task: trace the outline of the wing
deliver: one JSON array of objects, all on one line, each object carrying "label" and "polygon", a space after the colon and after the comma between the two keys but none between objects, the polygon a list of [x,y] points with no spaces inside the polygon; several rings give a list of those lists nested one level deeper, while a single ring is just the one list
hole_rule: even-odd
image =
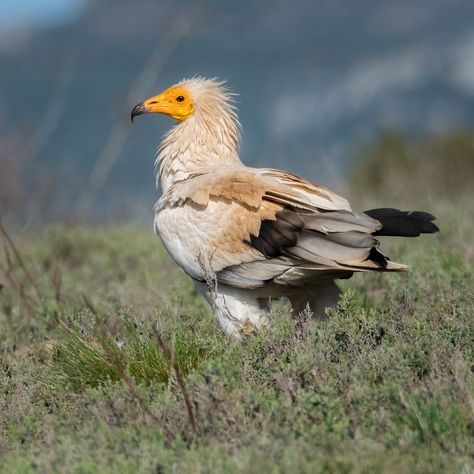
[{"label": "wing", "polygon": [[212,254],[211,265],[221,283],[247,288],[257,288],[273,283],[281,285],[303,285],[309,282],[348,277],[355,271],[378,270],[402,270],[404,266],[390,262],[377,249],[378,243],[372,234],[381,228],[381,223],[365,214],[354,214],[346,200],[329,190],[291,174],[269,169],[240,168],[197,175],[172,187],[160,206],[190,207],[199,213],[204,236],[206,223],[218,221],[219,233],[209,232],[199,247]]},{"label": "wing", "polygon": [[196,174],[185,181],[173,186],[166,197],[166,203],[173,205],[179,205],[189,200],[198,205],[205,206],[213,199],[223,199],[234,201],[257,210],[261,207],[263,200],[290,206],[303,210],[312,211],[327,210],[352,212],[349,203],[343,198],[328,189],[318,185],[292,174],[271,169],[255,169],[245,168],[231,169],[225,168],[208,173],[202,173]]}]

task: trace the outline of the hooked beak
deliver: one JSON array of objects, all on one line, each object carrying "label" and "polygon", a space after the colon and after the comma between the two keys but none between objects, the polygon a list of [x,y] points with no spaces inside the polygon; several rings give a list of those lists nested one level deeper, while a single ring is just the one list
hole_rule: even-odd
[{"label": "hooked beak", "polygon": [[133,124],[133,122],[135,117],[139,115],[145,114],[150,112],[150,109],[143,103],[139,103],[132,109],[131,114],[131,120]]},{"label": "hooked beak", "polygon": [[192,102],[182,103],[175,100],[176,95],[181,95],[180,91],[173,92],[174,88],[170,88],[158,95],[149,98],[134,107],[131,112],[131,117],[132,123],[135,116],[145,114],[158,113],[167,115],[179,121],[185,120],[193,111],[193,106]]},{"label": "hooked beak", "polygon": [[151,97],[142,102],[138,104],[132,109],[131,113],[131,117],[132,123],[135,116],[144,114],[153,113],[167,113],[169,108],[170,104],[168,97],[165,92],[161,94]]}]

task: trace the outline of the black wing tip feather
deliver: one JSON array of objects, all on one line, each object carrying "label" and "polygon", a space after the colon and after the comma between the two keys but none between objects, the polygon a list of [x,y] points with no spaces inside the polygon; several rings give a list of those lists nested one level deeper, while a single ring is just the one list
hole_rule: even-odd
[{"label": "black wing tip feather", "polygon": [[397,209],[389,208],[381,208],[364,211],[367,215],[378,221],[382,224],[382,228],[373,234],[375,236],[389,236],[412,237],[416,237],[422,234],[430,234],[439,232],[439,228],[432,221],[436,219],[432,214],[422,211],[401,211]]},{"label": "black wing tip feather", "polygon": [[370,250],[367,260],[371,260],[377,263],[380,267],[384,269],[387,268],[388,264],[389,258],[384,255],[377,247],[372,247]]}]

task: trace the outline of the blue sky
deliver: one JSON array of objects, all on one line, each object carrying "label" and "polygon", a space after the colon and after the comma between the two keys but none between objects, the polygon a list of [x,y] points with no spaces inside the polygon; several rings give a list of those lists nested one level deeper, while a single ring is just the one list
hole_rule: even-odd
[{"label": "blue sky", "polygon": [[60,23],[74,17],[79,11],[84,4],[84,0],[2,0],[0,20],[0,29],[6,29],[33,24],[36,25]]}]

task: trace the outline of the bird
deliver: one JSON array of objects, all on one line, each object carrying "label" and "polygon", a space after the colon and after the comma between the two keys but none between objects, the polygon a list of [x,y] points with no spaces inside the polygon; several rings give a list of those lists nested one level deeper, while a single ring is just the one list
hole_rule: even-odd
[{"label": "bird", "polygon": [[194,77],[180,82],[136,105],[131,112],[132,121],[138,115],[159,113],[173,118],[177,123],[164,136],[156,154],[155,171],[157,186],[161,186],[162,193],[154,208],[154,228],[171,257],[192,279],[197,289],[210,305],[219,324],[226,333],[239,337],[271,323],[268,303],[282,298],[288,299],[295,315],[309,309],[318,318],[328,317],[326,308],[335,306],[341,294],[336,280],[349,278],[356,272],[400,272],[408,269],[406,265],[389,260],[379,247],[378,236],[412,237],[439,232],[432,214],[420,211],[402,211],[392,208],[375,209],[355,213],[347,200],[329,189],[291,173],[270,168],[254,168],[246,166],[239,157],[241,126],[238,119],[234,93],[227,87],[226,82],[213,78]]}]

